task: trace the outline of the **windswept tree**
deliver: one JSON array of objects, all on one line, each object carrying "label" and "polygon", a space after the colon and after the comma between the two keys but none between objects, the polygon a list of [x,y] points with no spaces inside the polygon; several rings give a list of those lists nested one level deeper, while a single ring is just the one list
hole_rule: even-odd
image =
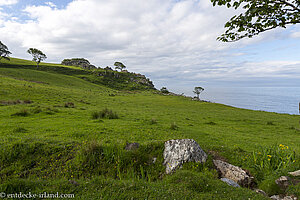
[{"label": "windswept tree", "polygon": [[126,67],[123,63],[119,62],[115,62],[114,65],[115,67],[116,65],[115,69],[118,70],[119,69],[121,71],[125,69]]},{"label": "windswept tree", "polygon": [[199,96],[202,91],[204,91],[204,88],[200,87],[195,87],[193,92],[197,95],[197,99],[200,100]]},{"label": "windswept tree", "polygon": [[8,50],[7,46],[0,41],[0,60],[3,58],[7,60],[11,60],[9,58],[9,54],[10,54],[12,53]]},{"label": "windswept tree", "polygon": [[211,0],[214,6],[216,5],[221,6],[225,6],[236,9],[240,8],[244,11],[240,14],[234,16],[225,24],[226,32],[216,39],[225,42],[230,42],[239,40],[245,37],[249,37],[250,38],[263,32],[279,27],[286,28],[287,25],[300,23],[300,0]]},{"label": "windswept tree", "polygon": [[27,52],[33,56],[33,62],[34,60],[37,64],[37,67],[39,67],[40,62],[46,59],[47,58],[45,54],[41,51],[35,48],[29,48]]},{"label": "windswept tree", "polygon": [[168,89],[165,87],[163,87],[159,90],[163,93],[166,94],[170,93]]}]

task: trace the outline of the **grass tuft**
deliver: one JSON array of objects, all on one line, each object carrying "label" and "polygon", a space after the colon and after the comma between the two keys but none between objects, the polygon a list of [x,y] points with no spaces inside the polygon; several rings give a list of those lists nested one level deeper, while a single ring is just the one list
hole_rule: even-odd
[{"label": "grass tuft", "polygon": [[177,126],[175,122],[173,122],[170,127],[171,130],[178,130],[179,127]]},{"label": "grass tuft", "polygon": [[20,116],[25,117],[30,115],[30,113],[25,109],[23,109],[11,115],[12,116]]},{"label": "grass tuft", "polygon": [[101,111],[96,111],[92,112],[92,119],[119,119],[119,116],[113,111],[109,109],[106,108]]},{"label": "grass tuft", "polygon": [[16,133],[26,133],[27,131],[28,130],[22,127],[18,127],[14,129],[13,132]]},{"label": "grass tuft", "polygon": [[215,122],[211,121],[204,124],[213,125],[217,125]]},{"label": "grass tuft", "polygon": [[154,118],[153,117],[150,121],[150,125],[157,124],[157,120]]},{"label": "grass tuft", "polygon": [[66,102],[64,105],[65,108],[74,108],[75,106],[76,105],[72,102]]}]

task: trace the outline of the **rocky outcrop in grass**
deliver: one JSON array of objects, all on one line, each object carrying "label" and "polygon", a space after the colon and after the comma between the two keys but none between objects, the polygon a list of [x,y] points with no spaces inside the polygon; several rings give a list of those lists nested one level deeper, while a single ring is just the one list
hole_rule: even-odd
[{"label": "rocky outcrop in grass", "polygon": [[61,63],[62,65],[71,66],[75,66],[82,67],[80,68],[91,70],[91,69],[95,69],[97,68],[93,65],[91,65],[89,61],[83,58],[74,58],[70,59],[64,59]]},{"label": "rocky outcrop in grass", "polygon": [[169,174],[176,170],[176,169],[181,167],[185,162],[197,162],[202,163],[206,162],[207,156],[207,155],[201,148],[197,142],[192,139],[180,139],[178,140],[170,140],[166,142],[165,143],[165,147],[163,155],[164,159],[164,164],[166,167],[166,173]]},{"label": "rocky outcrop in grass", "polygon": [[242,186],[247,187],[252,187],[254,184],[254,178],[245,171],[242,169],[236,166],[230,164],[226,162],[219,160],[213,160],[213,162],[219,173],[221,177],[230,179]]}]

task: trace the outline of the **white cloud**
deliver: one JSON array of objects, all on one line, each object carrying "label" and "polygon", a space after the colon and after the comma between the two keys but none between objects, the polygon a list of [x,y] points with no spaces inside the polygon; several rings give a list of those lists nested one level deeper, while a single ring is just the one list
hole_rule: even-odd
[{"label": "white cloud", "polygon": [[[268,70],[273,67],[265,68],[265,63],[231,63],[227,59],[244,55],[241,53],[231,53],[227,51],[249,44],[257,43],[267,38],[274,38],[279,31],[269,32],[256,38],[243,40],[237,43],[223,43],[216,41],[216,37],[224,31],[224,23],[236,12],[222,7],[213,7],[210,0],[186,0],[182,1],[166,0],[149,0],[145,1],[137,0],[77,0],[70,3],[63,9],[58,9],[53,3],[49,2],[42,6],[28,6],[23,10],[31,20],[20,22],[8,20],[0,22],[0,33],[3,40],[7,41],[14,55],[20,57],[26,57],[26,49],[32,47],[38,48],[47,54],[49,61],[60,62],[63,58],[78,57],[85,57],[98,66],[104,67],[112,64],[116,61],[121,61],[132,71],[145,73],[156,81],[163,80],[171,81],[178,80],[196,80],[200,78],[217,78],[237,76],[255,76],[255,73],[271,75]],[[279,72],[284,68],[278,68]]]},{"label": "white cloud", "polygon": [[11,5],[18,3],[18,0],[0,0],[0,6],[4,6]]},{"label": "white cloud", "polygon": [[45,4],[53,8],[54,8],[58,7],[52,2],[45,2]]}]

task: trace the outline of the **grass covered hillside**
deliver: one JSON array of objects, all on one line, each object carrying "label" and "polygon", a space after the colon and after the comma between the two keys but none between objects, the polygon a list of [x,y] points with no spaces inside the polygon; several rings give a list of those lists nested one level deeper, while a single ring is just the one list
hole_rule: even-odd
[{"label": "grass covered hillside", "polygon": [[[0,68],[0,191],[7,194],[20,192],[27,193],[53,193],[74,194],[76,199],[242,199],[269,199],[246,188],[234,188],[220,181],[212,163],[213,158],[220,158],[249,171],[255,178],[258,188],[262,189],[270,195],[284,193],[300,196],[300,185],[292,185],[285,191],[281,191],[273,181],[279,177],[299,168],[300,136],[300,116],[239,109],[219,104],[196,101],[180,96],[162,95],[151,87],[137,82],[132,73],[118,72],[105,76],[105,70],[86,70],[76,67],[42,63],[38,69],[33,62],[19,59],[11,59],[11,61],[1,61]],[[166,175],[163,160],[164,141],[183,138],[192,138],[210,155],[206,164],[188,163],[171,175]],[[139,142],[141,147],[133,151],[124,150],[125,144]]]},{"label": "grass covered hillside", "polygon": [[59,74],[74,76],[81,79],[97,84],[101,84],[114,89],[125,90],[153,90],[155,89],[151,81],[143,75],[129,72],[127,71],[123,71],[119,72],[111,69],[104,68],[95,68],[95,67],[91,70],[85,70],[84,68],[77,66],[62,65],[58,64],[47,63],[41,64],[41,67],[36,68],[36,63],[32,61],[24,60],[22,59],[12,58],[8,61],[3,59],[0,64],[2,68],[25,69],[44,71]]}]

